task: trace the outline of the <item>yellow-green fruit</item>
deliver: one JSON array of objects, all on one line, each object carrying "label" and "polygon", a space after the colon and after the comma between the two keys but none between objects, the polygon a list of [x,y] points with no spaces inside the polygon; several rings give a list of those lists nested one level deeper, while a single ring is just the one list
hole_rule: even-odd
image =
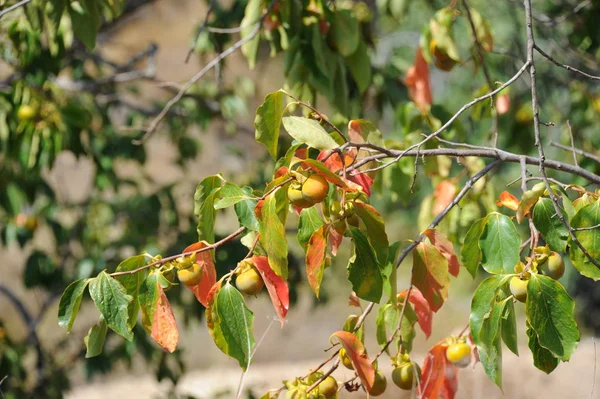
[{"label": "yellow-green fruit", "polygon": [[526,302],[527,294],[527,286],[530,280],[521,280],[517,275],[511,279],[509,286],[510,290],[512,294],[518,301],[522,302]]},{"label": "yellow-green fruit", "polygon": [[247,295],[255,295],[259,293],[262,289],[265,284],[256,268],[252,267],[238,275],[236,279],[236,286],[238,290]]},{"label": "yellow-green fruit", "polygon": [[352,216],[347,217],[347,221],[348,225],[355,227],[358,227],[359,225],[359,219],[357,215],[356,214],[350,215]]},{"label": "yellow-green fruit", "polygon": [[372,396],[378,396],[382,395],[385,391],[387,387],[387,382],[386,378],[380,371],[376,371],[374,383],[369,393]]},{"label": "yellow-green fruit", "polygon": [[296,188],[292,185],[290,185],[287,192],[288,198],[291,204],[297,207],[302,208],[308,208],[314,205],[314,204],[307,200],[303,198],[302,192],[300,188]]},{"label": "yellow-green fruit", "polygon": [[355,206],[354,202],[350,201],[346,201],[344,205],[344,215],[348,217],[353,216],[355,213]]},{"label": "yellow-green fruit", "polygon": [[18,119],[23,121],[28,120],[30,120],[34,118],[36,113],[34,108],[30,105],[26,104],[22,104],[19,108],[17,112],[17,117]]},{"label": "yellow-green fruit", "polygon": [[198,285],[201,281],[203,277],[202,269],[199,264],[193,263],[190,267],[183,269],[177,270],[177,276],[180,282],[187,286],[194,286]]},{"label": "yellow-green fruit", "polygon": [[346,221],[341,219],[339,220],[334,221],[332,225],[335,231],[341,235],[343,235],[346,229]]},{"label": "yellow-green fruit", "polygon": [[561,255],[553,251],[552,253],[545,262],[538,266],[538,270],[545,275],[550,277],[556,280],[560,279],[563,275],[565,271],[565,265]]},{"label": "yellow-green fruit", "polygon": [[454,364],[455,366],[463,368],[468,366],[471,361],[471,346],[464,342],[459,342],[449,345],[446,351],[446,356],[447,360]]},{"label": "yellow-green fruit", "polygon": [[[420,368],[416,363],[412,362],[407,362],[409,363],[404,363],[397,367],[392,371],[392,379],[395,384],[400,388],[404,390],[412,390],[421,377],[421,372]],[[417,375],[417,378],[414,376]]]},{"label": "yellow-green fruit", "polygon": [[355,369],[354,368],[352,362],[350,358],[347,354],[345,350],[345,349],[342,348],[339,353],[339,356],[342,364],[347,368],[351,370]]},{"label": "yellow-green fruit", "polygon": [[318,386],[318,390],[319,394],[323,395],[327,399],[336,398],[337,394],[338,386],[337,381],[331,376],[326,377]]},{"label": "yellow-green fruit", "polygon": [[341,218],[343,215],[342,206],[340,202],[338,201],[333,201],[331,204],[329,211],[332,218],[337,219]]},{"label": "yellow-green fruit", "polygon": [[315,204],[323,201],[327,195],[329,190],[329,185],[325,178],[317,174],[312,174],[314,175],[310,175],[302,185],[302,195],[304,199]]}]

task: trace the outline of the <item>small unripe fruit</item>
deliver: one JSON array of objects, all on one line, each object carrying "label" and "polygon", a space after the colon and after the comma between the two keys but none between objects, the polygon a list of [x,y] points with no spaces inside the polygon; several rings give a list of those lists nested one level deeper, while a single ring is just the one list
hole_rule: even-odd
[{"label": "small unripe fruit", "polygon": [[30,120],[34,118],[36,114],[35,110],[32,106],[27,104],[22,104],[19,108],[17,112],[17,118],[22,121]]},{"label": "small unripe fruit", "polygon": [[312,174],[314,175],[310,175],[302,185],[302,194],[304,199],[315,204],[323,201],[327,195],[329,190],[329,185],[325,178],[317,174]]},{"label": "small unripe fruit", "polygon": [[359,219],[357,215],[356,214],[350,215],[352,216],[347,217],[347,221],[348,225],[355,227],[358,227],[359,225]]},{"label": "small unripe fruit", "polygon": [[387,382],[386,378],[380,371],[376,371],[374,383],[369,393],[372,396],[378,396],[382,395],[385,391],[387,387]]},{"label": "small unripe fruit", "polygon": [[201,281],[203,277],[202,269],[199,264],[193,263],[190,267],[178,270],[177,272],[177,276],[180,282],[187,286],[194,286],[198,285]]},{"label": "small unripe fruit", "polygon": [[348,217],[354,215],[355,211],[355,205],[353,202],[349,201],[346,201],[344,205],[344,214]]},{"label": "small unripe fruit", "polygon": [[552,253],[545,262],[538,266],[538,270],[545,275],[550,277],[556,280],[560,279],[563,275],[565,271],[565,265],[562,256],[556,252],[552,252]]},{"label": "small unripe fruit", "polygon": [[462,368],[466,367],[470,364],[471,360],[471,346],[464,342],[460,342],[449,345],[446,351],[446,359],[456,366]]},{"label": "small unripe fruit", "polygon": [[509,286],[512,295],[519,301],[525,303],[527,296],[527,286],[530,280],[521,280],[517,275],[511,279]]},{"label": "small unripe fruit", "polygon": [[[421,372],[420,368],[416,363],[412,362],[407,362],[409,363],[404,363],[397,367],[392,371],[392,379],[395,384],[400,388],[404,390],[412,390],[416,385],[417,381],[419,381],[421,377]],[[415,379],[415,373],[418,376]]]},{"label": "small unripe fruit", "polygon": [[318,386],[318,393],[328,399],[336,398],[338,387],[337,381],[331,376],[326,377]]},{"label": "small unripe fruit", "polygon": [[342,206],[340,202],[338,201],[333,201],[331,204],[329,211],[332,218],[337,219],[341,218],[343,215]]},{"label": "small unripe fruit", "polygon": [[291,204],[297,207],[302,208],[308,208],[314,205],[314,204],[308,201],[303,197],[302,192],[300,188],[296,188],[292,185],[290,185],[287,192],[288,198]]},{"label": "small unripe fruit", "polygon": [[346,229],[346,221],[341,219],[333,222],[332,226],[337,233],[341,235],[343,235]]},{"label": "small unripe fruit", "polygon": [[264,281],[255,267],[252,267],[237,276],[235,283],[239,291],[247,295],[255,295],[259,293],[262,289],[264,285]]},{"label": "small unripe fruit", "polygon": [[351,360],[347,354],[344,348],[342,348],[339,353],[339,356],[342,364],[348,369],[353,370],[354,368]]}]

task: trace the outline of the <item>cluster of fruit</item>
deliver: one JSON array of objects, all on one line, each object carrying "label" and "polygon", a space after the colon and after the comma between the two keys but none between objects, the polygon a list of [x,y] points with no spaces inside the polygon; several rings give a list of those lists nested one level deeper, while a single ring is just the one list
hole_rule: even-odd
[{"label": "cluster of fruit", "polygon": [[520,261],[515,270],[522,275],[512,277],[509,285],[510,291],[516,300],[525,303],[527,298],[527,287],[532,273],[540,273],[553,279],[557,280],[562,277],[565,271],[565,265],[562,256],[558,253],[550,250],[548,246],[541,246],[534,248],[533,257],[526,258],[528,267]]}]

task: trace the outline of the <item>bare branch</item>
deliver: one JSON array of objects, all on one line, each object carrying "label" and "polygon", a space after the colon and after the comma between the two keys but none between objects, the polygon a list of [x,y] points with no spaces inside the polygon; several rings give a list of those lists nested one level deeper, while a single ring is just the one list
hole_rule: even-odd
[{"label": "bare branch", "polygon": [[0,18],[1,18],[6,14],[19,8],[24,6],[32,1],[33,0],[23,0],[1,11],[0,12]]},{"label": "bare branch", "polygon": [[550,140],[549,145],[554,147],[573,152],[580,155],[593,160],[599,163],[600,163],[600,156],[595,155],[573,147],[570,147],[551,141]]},{"label": "bare branch", "polygon": [[578,73],[590,79],[595,80],[600,80],[600,76],[594,76],[575,68],[565,64],[560,63],[544,51],[534,43],[534,48],[537,52],[557,66],[566,69],[566,70]]},{"label": "bare branch", "polygon": [[193,54],[194,48],[199,38],[202,33],[206,28],[208,24],[208,21],[213,10],[215,5],[215,0],[210,0],[210,2],[204,19],[201,26],[197,30],[195,38],[190,47],[186,56],[185,61],[186,65],[188,63],[191,56]]}]

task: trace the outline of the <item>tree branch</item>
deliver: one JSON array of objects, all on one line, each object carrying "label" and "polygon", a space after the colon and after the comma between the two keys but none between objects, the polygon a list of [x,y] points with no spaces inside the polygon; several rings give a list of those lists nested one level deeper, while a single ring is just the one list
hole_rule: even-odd
[{"label": "tree branch", "polygon": [[1,18],[6,14],[19,8],[24,6],[32,1],[33,0],[23,0],[1,11],[0,12],[0,18]]},{"label": "tree branch", "polygon": [[595,80],[600,80],[600,76],[594,76],[575,68],[565,64],[560,63],[544,51],[534,43],[534,48],[537,52],[557,66],[566,69],[566,70],[578,73],[590,79]]},{"label": "tree branch", "polygon": [[600,156],[595,155],[573,147],[569,147],[561,144],[550,141],[549,144],[551,146],[568,151],[571,151],[577,154],[593,160],[598,163],[600,163]]}]

